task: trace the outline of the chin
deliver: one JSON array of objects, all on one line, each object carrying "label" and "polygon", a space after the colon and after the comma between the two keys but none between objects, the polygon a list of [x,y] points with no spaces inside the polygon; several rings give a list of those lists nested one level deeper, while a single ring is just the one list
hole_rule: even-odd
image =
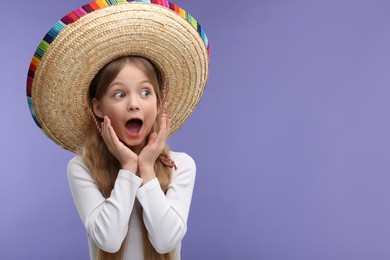
[{"label": "chin", "polygon": [[134,151],[136,147],[137,148],[141,148],[139,147],[143,148],[145,145],[145,139],[136,140],[132,139],[134,140],[127,140],[126,142],[122,141],[127,147]]}]

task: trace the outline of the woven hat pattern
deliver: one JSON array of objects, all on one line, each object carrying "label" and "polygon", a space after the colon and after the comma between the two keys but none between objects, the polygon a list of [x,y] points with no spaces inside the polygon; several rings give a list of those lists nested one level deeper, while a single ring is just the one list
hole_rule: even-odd
[{"label": "woven hat pattern", "polygon": [[87,90],[91,81],[101,67],[116,58],[129,55],[143,56],[153,62],[161,72],[166,85],[166,112],[172,119],[171,134],[178,130],[191,114],[197,105],[207,83],[210,52],[207,36],[197,21],[189,14],[179,7],[167,1],[113,1],[99,0],[83,6],[70,13],[57,22],[45,36],[35,52],[30,65],[27,80],[27,94],[28,102],[33,119],[45,134],[60,146],[75,153],[81,153],[83,144],[91,118],[89,111]]}]

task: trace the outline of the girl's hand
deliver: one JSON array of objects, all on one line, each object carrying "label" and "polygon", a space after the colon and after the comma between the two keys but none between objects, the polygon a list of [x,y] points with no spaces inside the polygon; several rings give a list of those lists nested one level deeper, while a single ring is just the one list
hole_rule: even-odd
[{"label": "girl's hand", "polygon": [[108,116],[104,116],[104,120],[101,127],[102,131],[102,137],[109,150],[117,159],[120,162],[122,169],[129,171],[135,174],[137,173],[138,156],[132,150],[127,147],[120,141],[115,132],[111,124],[111,122]]},{"label": "girl's hand", "polygon": [[145,183],[152,179],[156,176],[154,170],[154,166],[155,162],[160,155],[164,148],[167,139],[169,134],[170,126],[170,122],[164,113],[161,117],[161,121],[160,128],[158,134],[154,132],[151,135],[148,143],[143,149],[139,155],[138,160],[138,164],[140,175],[144,182]]}]

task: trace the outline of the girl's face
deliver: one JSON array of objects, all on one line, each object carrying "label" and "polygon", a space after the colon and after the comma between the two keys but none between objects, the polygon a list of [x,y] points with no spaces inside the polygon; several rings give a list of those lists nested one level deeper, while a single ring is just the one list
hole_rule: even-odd
[{"label": "girl's face", "polygon": [[110,118],[111,122],[116,134],[121,141],[135,152],[141,150],[145,145],[145,140],[147,136],[152,128],[158,114],[157,101],[157,97],[151,82],[144,72],[134,65],[130,63],[126,63],[108,87],[107,91],[99,101],[95,97],[92,101],[94,111],[96,115],[102,118],[106,115]]}]

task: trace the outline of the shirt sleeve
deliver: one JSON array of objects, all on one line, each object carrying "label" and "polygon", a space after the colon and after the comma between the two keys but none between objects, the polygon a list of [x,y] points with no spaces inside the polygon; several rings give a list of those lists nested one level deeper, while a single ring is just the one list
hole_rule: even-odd
[{"label": "shirt sleeve", "polygon": [[196,171],[196,164],[188,154],[180,153],[176,158],[172,158],[179,168],[172,173],[171,182],[168,187],[166,194],[161,190],[157,177],[138,189],[137,193],[137,197],[143,209],[143,219],[148,232],[149,238],[156,251],[160,253],[166,253],[176,248],[183,238],[187,229],[187,221],[191,202],[195,179]]},{"label": "shirt sleeve", "polygon": [[95,243],[99,247],[105,251],[112,253],[118,251],[127,233],[129,220],[132,211],[137,190],[142,185],[142,179],[131,173],[124,170],[120,170],[113,189],[109,198],[105,199],[89,173],[89,171],[82,161],[81,157],[75,157],[68,163],[67,174],[72,196],[81,219],[90,237]]}]

